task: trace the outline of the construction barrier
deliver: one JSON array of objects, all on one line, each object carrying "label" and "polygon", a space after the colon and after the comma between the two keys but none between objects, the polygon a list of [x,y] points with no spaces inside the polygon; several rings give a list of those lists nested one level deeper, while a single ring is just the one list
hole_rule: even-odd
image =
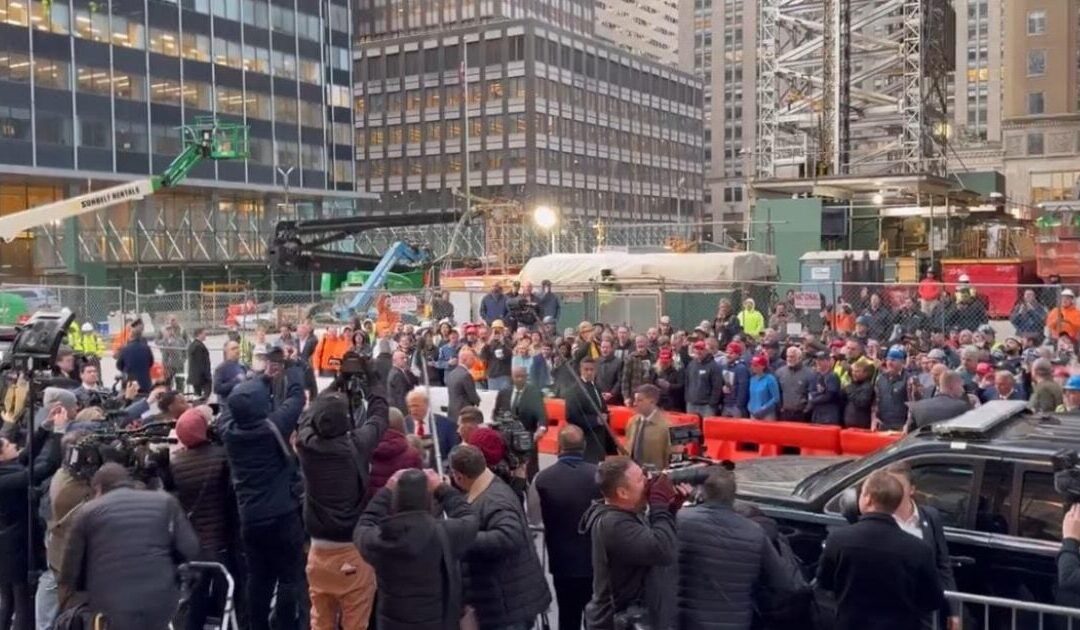
[{"label": "construction barrier", "polygon": [[873,431],[862,429],[846,429],[841,432],[840,441],[842,454],[859,455],[866,455],[899,440],[903,434],[897,431]]},{"label": "construction barrier", "polygon": [[733,461],[763,456],[778,456],[782,449],[791,449],[802,455],[837,455],[841,453],[840,435],[842,427],[831,425],[815,425],[803,423],[763,421],[717,417],[710,417],[703,420],[703,432],[706,444],[706,454],[711,457]]},{"label": "construction barrier", "polygon": [[566,405],[564,400],[552,398],[545,398],[545,408],[548,420],[548,431],[542,436],[537,445],[539,452],[549,454],[558,454],[558,433],[567,422],[566,417]]}]

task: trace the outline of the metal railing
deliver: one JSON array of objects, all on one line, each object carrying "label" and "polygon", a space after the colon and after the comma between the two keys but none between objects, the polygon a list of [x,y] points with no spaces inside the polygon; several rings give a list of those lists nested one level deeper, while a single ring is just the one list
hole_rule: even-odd
[{"label": "metal railing", "polygon": [[[946,598],[951,602],[959,603],[963,609],[962,628],[966,629],[975,627],[984,630],[1080,630],[1080,609],[1032,602],[958,592],[945,591]],[[935,617],[934,626],[935,630],[947,630]]]}]

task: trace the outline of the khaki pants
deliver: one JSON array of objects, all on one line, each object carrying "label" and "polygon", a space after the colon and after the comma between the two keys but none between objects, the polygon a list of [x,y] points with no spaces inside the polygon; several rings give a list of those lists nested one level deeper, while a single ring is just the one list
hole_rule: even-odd
[{"label": "khaki pants", "polygon": [[364,561],[356,547],[351,545],[339,548],[327,548],[311,547],[306,568],[311,602],[310,626],[312,630],[334,630],[340,626],[351,630],[367,630],[376,590],[376,580],[373,568]]}]

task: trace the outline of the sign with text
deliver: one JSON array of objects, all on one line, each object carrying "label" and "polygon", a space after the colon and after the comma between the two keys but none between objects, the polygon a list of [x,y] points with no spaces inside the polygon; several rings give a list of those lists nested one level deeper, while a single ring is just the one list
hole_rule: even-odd
[{"label": "sign with text", "polygon": [[821,294],[814,292],[796,292],[794,295],[794,307],[799,310],[821,310]]},{"label": "sign with text", "polygon": [[419,301],[416,295],[391,295],[389,302],[389,307],[392,312],[401,313],[416,313],[419,309]]}]

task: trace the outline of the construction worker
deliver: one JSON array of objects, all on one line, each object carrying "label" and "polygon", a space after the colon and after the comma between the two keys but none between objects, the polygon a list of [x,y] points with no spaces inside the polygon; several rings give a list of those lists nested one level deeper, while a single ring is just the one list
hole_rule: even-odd
[{"label": "construction worker", "polygon": [[1069,338],[1075,340],[1080,332],[1080,313],[1075,304],[1075,295],[1071,289],[1064,289],[1060,295],[1060,305],[1049,312],[1046,321],[1046,326],[1052,338],[1056,338],[1063,334],[1067,334]]},{"label": "construction worker", "polygon": [[1080,413],[1080,375],[1072,375],[1067,380],[1064,387],[1064,400],[1063,404],[1058,406],[1055,411],[1058,413]]},{"label": "construction worker", "polygon": [[87,357],[98,359],[102,358],[105,354],[106,350],[106,345],[104,339],[95,331],[93,323],[86,322],[82,325],[79,345],[72,346],[76,352],[80,353]]},{"label": "construction worker", "polygon": [[75,353],[80,354],[82,353],[82,335],[80,331],[80,328],[76,321],[72,320],[68,327],[66,345],[70,347]]}]

